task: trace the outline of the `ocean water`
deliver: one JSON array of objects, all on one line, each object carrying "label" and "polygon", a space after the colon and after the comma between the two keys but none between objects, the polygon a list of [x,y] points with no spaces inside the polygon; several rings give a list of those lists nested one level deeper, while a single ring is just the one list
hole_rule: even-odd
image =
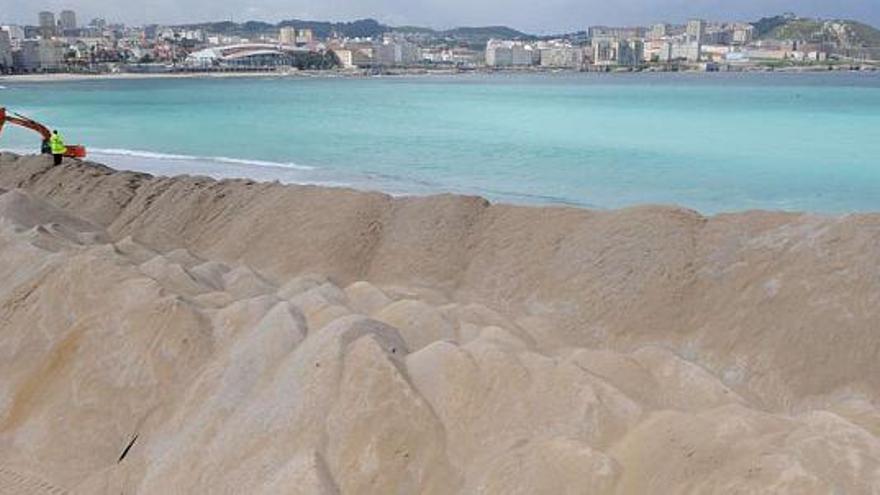
[{"label": "ocean water", "polygon": [[[117,167],[163,174],[184,173],[345,186],[404,194],[451,192],[481,195],[496,201],[613,208],[645,203],[677,204],[707,213],[760,209],[838,213],[880,210],[880,74],[862,73],[809,74],[602,74],[484,75],[364,78],[155,79],[44,83],[3,82],[0,104],[61,129],[68,141],[86,144],[92,159]],[[37,150],[36,135],[8,127],[0,138],[0,149]]]}]

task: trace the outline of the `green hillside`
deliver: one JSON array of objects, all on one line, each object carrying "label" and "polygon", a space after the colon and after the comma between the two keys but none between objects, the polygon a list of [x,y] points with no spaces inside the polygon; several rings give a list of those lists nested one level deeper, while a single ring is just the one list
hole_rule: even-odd
[{"label": "green hillside", "polygon": [[479,40],[486,40],[494,38],[499,39],[519,39],[532,37],[526,33],[504,26],[489,26],[485,27],[462,27],[442,32],[446,36],[457,38]]},{"label": "green hillside", "polygon": [[289,26],[298,29],[311,29],[317,37],[322,38],[335,34],[346,37],[376,37],[390,31],[422,35],[435,38],[447,38],[476,43],[484,43],[492,38],[505,39],[531,39],[533,36],[505,26],[463,27],[446,30],[435,30],[430,28],[415,26],[407,26],[393,27],[384,25],[373,19],[365,19],[348,22],[339,22],[309,21],[293,19],[274,24],[256,21],[237,23],[227,21],[192,24],[177,26],[193,29],[203,29],[210,32],[232,35],[250,36],[275,33],[281,27]]},{"label": "green hillside", "polygon": [[880,31],[872,26],[852,20],[826,20],[796,17],[787,15],[761,19],[754,23],[757,37],[761,39],[770,39],[791,40],[813,42],[830,42],[851,47],[880,47]]},{"label": "green hillside", "polygon": [[481,43],[485,44],[489,39],[531,39],[533,36],[505,26],[462,27],[446,30],[436,30],[428,28],[415,26],[401,26],[392,28],[397,33],[416,34],[436,38],[446,38],[475,43]]}]

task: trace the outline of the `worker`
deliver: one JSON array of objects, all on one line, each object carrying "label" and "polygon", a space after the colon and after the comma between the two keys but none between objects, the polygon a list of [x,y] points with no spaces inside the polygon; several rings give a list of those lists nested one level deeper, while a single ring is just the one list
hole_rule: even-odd
[{"label": "worker", "polygon": [[49,141],[50,149],[53,156],[54,161],[54,165],[60,165],[62,161],[62,158],[67,149],[64,143],[63,139],[57,130],[53,130],[52,134]]}]

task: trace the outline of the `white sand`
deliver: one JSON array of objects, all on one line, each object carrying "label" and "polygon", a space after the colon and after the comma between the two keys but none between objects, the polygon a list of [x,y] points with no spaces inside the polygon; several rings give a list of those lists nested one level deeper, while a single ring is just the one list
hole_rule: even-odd
[{"label": "white sand", "polygon": [[652,206],[610,212],[492,205],[478,198],[443,196],[405,199],[348,190],[193,178],[155,178],[74,162],[53,169],[44,157],[1,156],[0,165],[0,273],[0,493],[498,493],[757,493],[876,494],[880,485],[880,332],[880,215],[825,216],[756,212],[706,218],[688,210]]}]

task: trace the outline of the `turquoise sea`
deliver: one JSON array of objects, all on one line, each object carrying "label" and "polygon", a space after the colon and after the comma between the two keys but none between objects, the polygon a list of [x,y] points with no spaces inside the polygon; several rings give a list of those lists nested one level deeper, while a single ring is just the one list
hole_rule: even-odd
[{"label": "turquoise sea", "polygon": [[[835,213],[880,210],[880,73],[730,74],[515,74],[360,78],[160,79],[38,83],[0,82],[0,104],[60,128],[68,141],[88,145],[90,158],[118,167],[165,174],[188,173],[349,186],[398,194],[448,192],[476,194],[504,202],[565,204],[603,208],[649,203],[679,204],[706,213],[752,209],[780,209]],[[40,146],[34,134],[7,129],[0,138],[0,149],[35,150]]]}]

